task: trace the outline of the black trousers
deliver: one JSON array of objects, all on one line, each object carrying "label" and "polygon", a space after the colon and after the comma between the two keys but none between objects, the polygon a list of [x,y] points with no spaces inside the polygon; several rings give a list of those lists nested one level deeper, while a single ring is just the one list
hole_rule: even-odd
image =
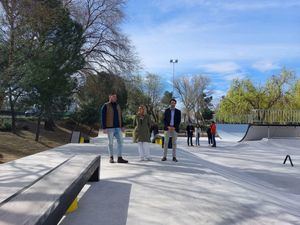
[{"label": "black trousers", "polygon": [[216,147],[216,145],[215,134],[212,134],[212,146]]},{"label": "black trousers", "polygon": [[208,135],[208,144],[213,144],[212,136],[210,135]]},{"label": "black trousers", "polygon": [[187,142],[188,146],[191,145],[193,145],[192,138],[193,136],[192,135],[188,135]]}]

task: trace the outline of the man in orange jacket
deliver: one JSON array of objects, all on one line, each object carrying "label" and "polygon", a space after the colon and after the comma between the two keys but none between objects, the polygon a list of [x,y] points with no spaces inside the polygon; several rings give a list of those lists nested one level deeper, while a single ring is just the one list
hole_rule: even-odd
[{"label": "man in orange jacket", "polygon": [[216,132],[216,126],[214,121],[213,120],[210,126],[212,138],[212,147],[216,147],[216,142],[215,138]]}]

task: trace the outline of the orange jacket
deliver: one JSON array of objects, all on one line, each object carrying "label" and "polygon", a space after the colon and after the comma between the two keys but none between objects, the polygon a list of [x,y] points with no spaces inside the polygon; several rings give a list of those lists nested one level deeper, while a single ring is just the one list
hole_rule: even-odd
[{"label": "orange jacket", "polygon": [[216,134],[216,125],[215,124],[211,124],[210,128],[211,130],[211,134]]}]

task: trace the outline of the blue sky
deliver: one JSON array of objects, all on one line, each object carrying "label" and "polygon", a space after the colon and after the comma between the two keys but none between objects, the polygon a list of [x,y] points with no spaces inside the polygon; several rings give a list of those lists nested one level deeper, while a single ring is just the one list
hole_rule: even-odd
[{"label": "blue sky", "polygon": [[122,26],[122,30],[129,36],[142,62],[143,69],[140,73],[149,72],[162,76],[167,90],[172,90],[172,65],[168,60],[177,58],[180,62],[175,65],[175,76],[202,74],[208,76],[211,80],[211,88],[216,99],[225,94],[229,87],[232,79],[237,77],[241,78],[249,77],[257,84],[263,84],[267,78],[274,74],[278,74],[283,66],[294,71],[299,75],[300,67],[300,0],[165,0],[128,0],[125,10],[126,14],[126,19]]}]

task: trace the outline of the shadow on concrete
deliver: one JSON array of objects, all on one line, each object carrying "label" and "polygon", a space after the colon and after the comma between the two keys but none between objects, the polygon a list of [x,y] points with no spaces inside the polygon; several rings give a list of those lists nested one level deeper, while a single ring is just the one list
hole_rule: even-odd
[{"label": "shadow on concrete", "polygon": [[60,224],[61,225],[93,225],[97,224],[114,225],[126,225],[127,219],[130,196],[132,185],[128,183],[124,183],[111,181],[101,180],[100,182],[92,184],[84,195],[80,199],[78,204],[79,208],[75,212],[68,214]]}]

